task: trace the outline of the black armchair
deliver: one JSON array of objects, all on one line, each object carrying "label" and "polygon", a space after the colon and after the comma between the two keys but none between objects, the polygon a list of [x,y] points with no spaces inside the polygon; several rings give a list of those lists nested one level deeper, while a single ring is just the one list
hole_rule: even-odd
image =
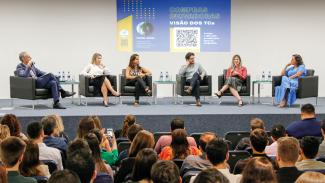
[{"label": "black armchair", "polygon": [[[239,95],[242,96],[246,96],[250,97],[251,87],[251,76],[249,75],[247,75],[246,79],[243,84],[241,91],[239,91]],[[223,87],[225,83],[227,70],[225,70],[227,69],[223,70],[223,74],[218,76],[218,90],[219,90]],[[232,95],[229,89],[227,90],[223,93],[223,96],[232,96]],[[222,102],[220,99],[220,103]],[[249,101],[250,103],[250,100]]]},{"label": "black armchair", "polygon": [[[308,69],[307,72],[306,77],[300,78],[299,77],[298,84],[298,89],[296,95],[297,99],[309,98],[314,97],[316,98],[316,104],[317,106],[318,94],[318,81],[319,77],[318,76],[314,76],[315,71],[312,69]],[[273,100],[274,102],[275,91],[275,87],[281,85],[282,77],[283,76],[273,76],[272,79],[272,94]]]},{"label": "black armchair", "polygon": [[[122,74],[119,75],[120,87],[119,85],[120,89],[120,92],[121,96],[134,96],[135,94],[135,86],[133,85],[127,85],[126,77],[125,74],[126,70],[124,68],[122,71]],[[139,95],[141,96],[149,96],[143,91],[144,92]],[[152,90],[152,84],[151,82],[149,86],[150,90]],[[150,77],[152,78],[152,76],[147,76]],[[122,99],[120,102],[122,103]],[[149,95],[152,96],[152,94]],[[152,79],[151,80],[152,82]]]},{"label": "black armchair", "polygon": [[[80,102],[81,104],[81,100],[80,96],[89,97],[100,97],[99,95],[97,96],[94,93],[94,85],[93,87],[90,83],[90,77],[83,75],[79,75],[79,94]],[[117,77],[114,75],[107,75],[108,80],[110,81],[112,86],[115,91],[117,91]],[[113,96],[111,92],[109,92],[109,96]],[[85,104],[87,105],[87,99]]]},{"label": "black armchair", "polygon": [[[10,93],[12,105],[13,107],[13,99],[15,98],[20,99],[31,100],[48,99],[52,98],[50,89],[40,88],[36,88],[36,79],[29,77],[30,78],[18,77],[15,72],[15,76],[10,76]],[[36,105],[32,104],[32,108],[34,109]]]},{"label": "black armchair", "polygon": [[[200,83],[200,96],[211,96],[212,94],[212,76],[210,75],[206,75],[202,81]],[[185,92],[185,90],[190,86],[186,84],[186,78],[185,76],[179,75],[177,73],[176,78],[176,95],[179,96],[192,96]]]}]

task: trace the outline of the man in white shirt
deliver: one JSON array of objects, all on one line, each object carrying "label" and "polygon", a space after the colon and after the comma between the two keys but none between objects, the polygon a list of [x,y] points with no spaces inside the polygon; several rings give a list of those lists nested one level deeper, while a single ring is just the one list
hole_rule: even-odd
[{"label": "man in white shirt", "polygon": [[60,151],[58,149],[46,146],[47,145],[43,143],[44,136],[44,132],[42,124],[39,122],[32,122],[34,123],[30,123],[27,127],[27,133],[32,142],[38,144],[39,150],[39,159],[42,160],[52,160],[56,163],[58,171],[59,170],[63,170],[62,159]]},{"label": "man in white shirt", "polygon": [[[227,162],[229,158],[229,153],[228,144],[221,138],[216,138],[218,139],[214,139],[207,143],[206,150],[207,159],[212,163],[213,167],[223,174],[223,175],[229,179],[229,182],[233,183],[240,182],[242,176],[240,175],[235,175],[231,173],[230,173]],[[196,177],[197,176],[192,176],[190,182],[193,183]]]}]

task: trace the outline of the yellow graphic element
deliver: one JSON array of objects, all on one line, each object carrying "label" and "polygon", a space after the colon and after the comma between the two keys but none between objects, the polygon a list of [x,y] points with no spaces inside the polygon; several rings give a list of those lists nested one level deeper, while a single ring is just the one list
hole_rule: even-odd
[{"label": "yellow graphic element", "polygon": [[175,32],[174,28],[171,27],[170,30],[170,52],[200,52],[200,49],[198,48],[188,48],[180,47],[176,47],[175,42],[176,44]]},{"label": "yellow graphic element", "polygon": [[118,21],[117,24],[117,45],[118,51],[127,52],[132,52],[133,50],[133,32],[132,15]]}]

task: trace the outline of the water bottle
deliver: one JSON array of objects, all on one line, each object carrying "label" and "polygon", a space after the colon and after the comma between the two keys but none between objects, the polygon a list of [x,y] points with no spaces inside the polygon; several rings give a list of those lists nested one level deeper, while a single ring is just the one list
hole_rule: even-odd
[{"label": "water bottle", "polygon": [[164,75],[163,77],[163,72],[160,72],[160,76],[159,81],[163,81]]},{"label": "water bottle", "polygon": [[265,72],[263,70],[262,75],[262,76],[261,80],[264,81],[265,81]]},{"label": "water bottle", "polygon": [[169,73],[167,71],[165,74],[165,81],[170,81],[169,78]]},{"label": "water bottle", "polygon": [[269,81],[273,80],[271,78],[271,71],[269,71],[268,74],[268,81]]},{"label": "water bottle", "polygon": [[58,77],[59,81],[62,81],[61,74],[61,72],[58,72]]},{"label": "water bottle", "polygon": [[62,71],[62,81],[66,81],[65,73],[66,72]]},{"label": "water bottle", "polygon": [[70,72],[69,70],[67,73],[67,81],[71,81],[71,77]]}]

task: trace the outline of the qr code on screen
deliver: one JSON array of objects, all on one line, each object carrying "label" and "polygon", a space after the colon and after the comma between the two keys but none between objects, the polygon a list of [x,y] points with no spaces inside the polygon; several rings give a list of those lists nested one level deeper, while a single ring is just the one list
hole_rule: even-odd
[{"label": "qr code on screen", "polygon": [[180,27],[178,28],[174,28],[174,47],[177,48],[185,48],[196,49],[200,49],[200,28],[198,27]]}]

